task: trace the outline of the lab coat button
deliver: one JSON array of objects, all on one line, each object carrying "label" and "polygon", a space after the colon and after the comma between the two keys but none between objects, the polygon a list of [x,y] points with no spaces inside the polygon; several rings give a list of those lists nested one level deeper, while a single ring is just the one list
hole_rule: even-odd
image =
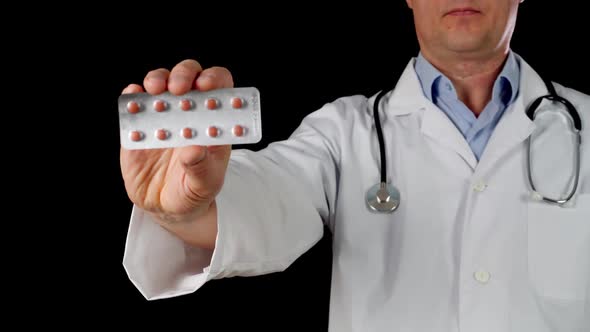
[{"label": "lab coat button", "polygon": [[481,270],[479,270],[474,273],[474,277],[478,282],[482,284],[486,284],[490,279],[491,276],[489,272]]},{"label": "lab coat button", "polygon": [[474,190],[478,192],[482,192],[486,189],[487,185],[487,184],[482,181],[478,181],[480,182],[475,183],[473,187],[473,191]]}]

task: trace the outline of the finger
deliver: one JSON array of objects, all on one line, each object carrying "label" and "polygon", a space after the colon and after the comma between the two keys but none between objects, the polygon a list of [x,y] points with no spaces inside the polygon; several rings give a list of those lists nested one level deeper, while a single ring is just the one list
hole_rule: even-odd
[{"label": "finger", "polygon": [[143,92],[143,88],[140,85],[136,84],[130,84],[125,88],[123,89],[122,94],[126,94],[139,93]]},{"label": "finger", "polygon": [[166,91],[167,83],[170,73],[170,71],[164,68],[160,68],[149,72],[144,79],[144,86],[147,92],[153,95],[162,93]]},{"label": "finger", "polygon": [[191,88],[196,77],[202,70],[201,66],[196,60],[192,60],[188,59],[190,60],[185,60],[177,64],[172,70],[170,74],[168,85],[168,90],[172,93],[176,95],[181,95],[187,93]]},{"label": "finger", "polygon": [[197,89],[202,91],[206,91],[214,89],[225,88],[232,88],[234,85],[233,78],[230,72],[227,68],[221,67],[212,67],[205,70],[200,74],[195,83]]}]

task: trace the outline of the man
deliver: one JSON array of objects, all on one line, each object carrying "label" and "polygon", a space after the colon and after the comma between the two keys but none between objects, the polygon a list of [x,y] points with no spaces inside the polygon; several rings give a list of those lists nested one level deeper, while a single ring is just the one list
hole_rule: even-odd
[{"label": "man", "polygon": [[[333,268],[330,313],[330,331],[588,331],[590,327],[590,148],[581,145],[581,170],[575,197],[566,208],[531,200],[526,161],[528,137],[536,136],[533,147],[543,147],[556,164],[565,163],[567,172],[546,161],[532,172],[539,192],[557,198],[570,186],[573,145],[552,146],[569,138],[552,139],[568,131],[554,132],[551,115],[539,126],[524,113],[537,97],[548,94],[549,88],[524,60],[509,49],[519,4],[519,0],[406,0],[413,13],[421,54],[411,60],[394,90],[386,94],[378,104],[386,149],[388,182],[397,186],[402,196],[400,205],[393,214],[376,214],[366,207],[365,192],[379,180],[379,151],[373,114],[374,99],[357,96],[338,99],[306,117],[290,138],[258,152],[232,151],[230,146],[200,147],[135,151],[121,150],[121,165],[126,188],[134,206],[124,263],[131,279],[147,299],[159,299],[193,292],[213,278],[256,275],[283,270],[321,238],[324,222],[333,233]],[[154,95],[168,90],[178,96],[193,88],[205,90],[234,86],[228,69],[214,67],[203,70],[195,60],[186,60],[169,70],[159,69],[146,74],[144,89]],[[557,92],[575,104],[585,129],[590,125],[590,97],[556,84]],[[143,87],[131,84],[123,93],[141,92]],[[589,140],[588,130],[582,131],[582,142]]]}]

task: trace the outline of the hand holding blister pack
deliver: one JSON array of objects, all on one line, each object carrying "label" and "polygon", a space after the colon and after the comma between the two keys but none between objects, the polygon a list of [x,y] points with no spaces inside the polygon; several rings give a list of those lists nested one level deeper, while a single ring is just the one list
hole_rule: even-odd
[{"label": "hand holding blister pack", "polygon": [[[149,71],[144,79],[144,85],[129,84],[118,98],[120,130],[120,158],[121,172],[127,193],[138,213],[160,225],[180,239],[193,246],[211,248],[215,247],[215,232],[210,232],[217,219],[215,200],[225,182],[225,178],[232,153],[232,146],[259,142],[261,138],[260,96],[256,88],[246,87],[234,88],[230,71],[222,67],[213,67],[203,70],[197,61],[189,59],[179,63],[172,70],[160,69]],[[185,227],[189,222],[196,227]],[[153,238],[148,236],[147,242]]]},{"label": "hand holding blister pack", "polygon": [[183,95],[178,96],[168,92],[156,95],[146,93],[124,94],[119,97],[118,103],[121,146],[130,150],[139,149],[170,148],[194,145],[218,145],[251,144],[259,142],[261,138],[260,94],[256,88],[250,87],[243,88],[230,88],[205,91],[192,90]]}]

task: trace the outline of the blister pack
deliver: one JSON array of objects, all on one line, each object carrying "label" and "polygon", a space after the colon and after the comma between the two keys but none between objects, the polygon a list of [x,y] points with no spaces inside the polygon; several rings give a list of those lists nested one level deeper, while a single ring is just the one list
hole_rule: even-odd
[{"label": "blister pack", "polygon": [[260,96],[258,89],[251,87],[230,88],[205,91],[193,90],[183,95],[177,96],[167,92],[157,95],[153,95],[146,93],[124,94],[119,97],[118,102],[121,146],[126,149],[139,149],[168,148],[192,145],[213,145],[250,144],[260,142],[262,135],[261,129]]}]

